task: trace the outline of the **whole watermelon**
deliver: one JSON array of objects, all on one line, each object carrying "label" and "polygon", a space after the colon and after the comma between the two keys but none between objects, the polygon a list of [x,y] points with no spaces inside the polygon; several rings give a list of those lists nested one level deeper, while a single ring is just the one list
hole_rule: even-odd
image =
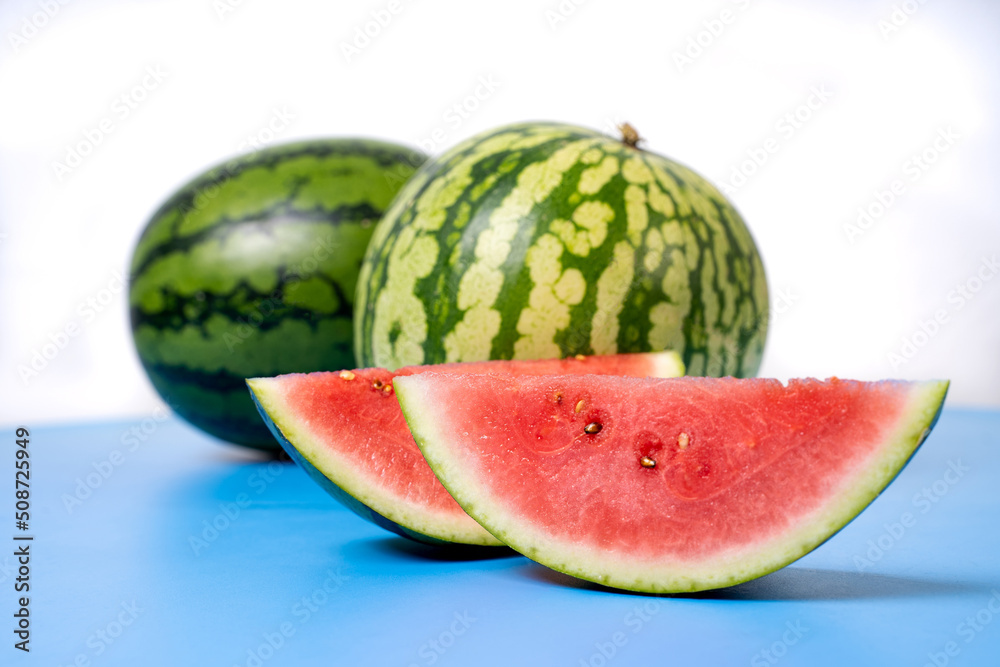
[{"label": "whole watermelon", "polygon": [[508,126],[473,137],[424,165],[410,180],[377,227],[361,269],[356,300],[355,341],[358,365],[394,368],[412,364],[518,358],[522,359],[674,349],[681,353],[689,374],[753,376],[759,368],[767,329],[768,290],[760,255],[740,215],[719,191],[695,172],[666,158],[637,148],[637,134],[625,125],[621,141],[587,129],[562,124],[534,122]]},{"label": "whole watermelon", "polygon": [[255,409],[244,381],[248,377],[356,367],[352,342],[353,297],[361,261],[373,229],[399,188],[427,157],[401,146],[368,140],[330,139],[295,143],[266,148],[215,167],[181,188],[155,212],[142,234],[132,257],[129,299],[132,330],[139,357],[155,388],[174,411],[197,427],[224,440],[266,450],[278,450],[278,445]]}]

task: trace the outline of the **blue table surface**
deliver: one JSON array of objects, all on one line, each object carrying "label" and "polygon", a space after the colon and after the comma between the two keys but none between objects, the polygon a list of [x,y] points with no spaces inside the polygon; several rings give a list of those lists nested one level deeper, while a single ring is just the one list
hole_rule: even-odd
[{"label": "blue table surface", "polygon": [[[783,570],[737,587],[699,594],[655,597],[608,590],[560,575],[508,551],[487,557],[422,546],[381,530],[342,508],[293,464],[265,461],[250,451],[218,443],[174,419],[31,428],[32,517],[27,533],[14,530],[13,427],[9,428],[0,516],[8,526],[0,536],[10,547],[0,552],[1,665],[65,666],[156,665],[270,667],[281,665],[556,665],[601,667],[605,665],[1000,665],[1000,411],[946,410],[930,438],[894,483],[869,508],[825,545]],[[15,535],[31,535],[30,654],[14,649]]]}]

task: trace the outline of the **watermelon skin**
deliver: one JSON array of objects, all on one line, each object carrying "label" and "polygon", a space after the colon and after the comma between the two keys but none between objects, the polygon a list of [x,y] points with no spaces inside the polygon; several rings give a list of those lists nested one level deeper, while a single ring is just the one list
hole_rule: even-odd
[{"label": "watermelon skin", "polygon": [[[613,587],[648,593],[690,592],[733,585],[767,574],[796,560],[829,539],[877,497],[905,465],[936,423],[947,391],[948,382],[791,381],[684,378],[668,380],[580,377],[517,378],[480,375],[449,376],[428,373],[396,380],[397,395],[408,424],[430,467],[461,506],[500,540],[537,562],[576,577]],[[572,414],[548,400],[554,390],[586,406]],[[603,426],[594,434],[584,430],[595,421]]]},{"label": "watermelon skin", "polygon": [[398,190],[426,156],[403,147],[373,140],[329,139],[293,143],[270,147],[216,166],[181,188],[154,213],[138,241],[132,258],[129,297],[131,326],[138,355],[154,387],[175,412],[195,426],[225,441],[276,452],[278,447],[247,394],[244,381],[246,377],[354,366],[352,332],[353,300],[360,263],[374,227]]},{"label": "watermelon skin", "polygon": [[524,359],[676,349],[691,375],[753,376],[759,367],[767,331],[768,290],[760,255],[740,215],[718,190],[687,167],[587,129],[554,123],[533,122],[508,126],[473,137],[425,164],[404,188],[376,230],[365,257],[357,290],[355,326],[356,355],[359,365],[388,367],[490,359]]},{"label": "watermelon skin", "polygon": [[[420,542],[437,546],[453,544],[453,542],[435,538],[425,534],[411,530],[387,518],[345,491],[314,465],[288,438],[261,403],[257,393],[254,389],[255,384],[250,384],[252,400],[268,428],[282,448],[295,462],[303,468],[310,478],[335,499],[360,517],[398,535]],[[489,546],[496,546],[500,544],[486,535],[481,535],[481,542]],[[260,382],[261,378],[251,378],[247,383]],[[267,392],[258,383],[257,388],[262,394]]]},{"label": "watermelon skin", "polygon": [[265,422],[285,450],[318,484],[359,516],[404,537],[431,544],[459,544],[499,547],[501,543],[466,514],[434,476],[409,432],[392,389],[394,378],[433,370],[448,373],[484,372],[510,374],[614,374],[669,377],[683,375],[684,369],[676,352],[528,361],[500,361],[408,367],[392,372],[379,368],[339,372],[322,372],[247,379],[247,384]]}]

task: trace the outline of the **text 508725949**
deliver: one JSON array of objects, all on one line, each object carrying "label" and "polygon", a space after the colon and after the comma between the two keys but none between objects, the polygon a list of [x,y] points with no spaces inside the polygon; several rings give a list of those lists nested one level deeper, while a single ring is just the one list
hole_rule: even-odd
[{"label": "text 508725949", "polygon": [[33,537],[25,534],[29,530],[30,510],[30,455],[29,448],[30,434],[28,428],[20,427],[16,429],[15,450],[15,528],[20,532],[14,535],[14,555],[17,561],[17,576],[14,580],[14,589],[17,596],[16,603],[14,636],[15,640],[14,647],[29,653],[30,631],[30,615],[28,594],[30,590],[30,548]]}]

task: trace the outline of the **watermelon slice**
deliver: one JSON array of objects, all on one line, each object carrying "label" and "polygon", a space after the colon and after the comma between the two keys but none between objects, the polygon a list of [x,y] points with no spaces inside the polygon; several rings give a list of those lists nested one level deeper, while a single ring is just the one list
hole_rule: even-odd
[{"label": "watermelon slice", "polygon": [[871,502],[899,472],[935,424],[947,390],[948,382],[793,380],[682,378],[664,380],[593,376],[529,377],[424,373],[394,380],[398,399],[414,437],[436,475],[462,507],[497,538],[533,560],[570,575],[609,586],[643,592],[688,592],[728,586],[764,575],[798,559],[831,537]]},{"label": "watermelon slice", "polygon": [[521,374],[608,374],[671,377],[685,372],[678,353],[671,352],[614,355],[528,361],[497,361],[405,367],[393,372],[379,369],[293,374],[246,380],[263,419],[285,450],[327,491],[360,516],[398,534],[426,543],[460,543],[476,545],[497,545],[502,544],[467,515],[441,485],[427,465],[408,430],[393,391],[393,378],[433,369],[441,373],[467,372]]}]

